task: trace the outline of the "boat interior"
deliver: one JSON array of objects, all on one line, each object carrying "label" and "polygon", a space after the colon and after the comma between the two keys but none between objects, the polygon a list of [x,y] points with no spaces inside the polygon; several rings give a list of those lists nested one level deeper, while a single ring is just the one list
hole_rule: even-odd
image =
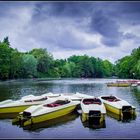
[{"label": "boat interior", "polygon": [[55,107],[63,105],[70,103],[70,101],[68,100],[58,100],[52,103],[43,105],[45,107]]},{"label": "boat interior", "polygon": [[83,99],[83,103],[86,105],[93,104],[97,104],[101,105],[101,100],[98,98],[94,98],[92,99]]},{"label": "boat interior", "polygon": [[120,99],[116,98],[117,97],[110,95],[112,96],[107,96],[101,97],[102,99],[112,102],[120,101]]}]

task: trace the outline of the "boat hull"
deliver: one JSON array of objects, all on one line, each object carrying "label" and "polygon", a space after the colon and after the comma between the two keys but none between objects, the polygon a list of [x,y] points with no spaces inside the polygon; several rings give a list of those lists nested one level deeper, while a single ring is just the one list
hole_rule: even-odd
[{"label": "boat hull", "polygon": [[26,130],[30,130],[34,131],[35,130],[39,130],[41,128],[46,128],[54,126],[62,125],[68,122],[75,120],[79,115],[74,112],[67,114],[63,116],[61,116],[57,118],[51,119],[52,120],[45,121],[38,123],[26,126],[22,129]]},{"label": "boat hull", "polygon": [[93,121],[97,121],[96,120],[100,123],[104,122],[105,120],[105,114],[101,113],[101,115],[96,117],[93,117],[89,116],[89,113],[82,113],[82,122],[91,121],[89,120]]},{"label": "boat hull", "polygon": [[128,83],[108,83],[107,86],[110,87],[129,87],[131,85]]},{"label": "boat hull", "polygon": [[107,115],[111,117],[112,118],[116,119],[118,121],[122,121],[123,122],[129,120],[130,121],[131,120],[135,120],[136,118],[136,116],[134,115],[129,116],[125,117],[121,117],[121,116],[116,114],[109,111],[107,111]]},{"label": "boat hull", "polygon": [[17,113],[21,112],[31,106],[32,105],[22,105],[24,106],[20,106],[6,107],[0,108],[0,115],[5,114],[13,113]]},{"label": "boat hull", "polygon": [[[115,114],[121,116],[119,117],[124,117],[122,110],[122,108],[120,109],[121,108],[117,108],[109,104],[105,103],[104,104],[105,106],[107,111],[109,111]],[[130,110],[130,115],[132,115],[136,116],[136,113],[135,108],[132,108],[131,112]]]},{"label": "boat hull", "polygon": [[31,118],[23,123],[22,125],[25,126],[38,123],[45,121],[47,121],[58,117],[63,116],[70,113],[75,110],[75,109],[77,105],[75,105],[61,109],[48,113],[36,116],[31,116]]}]

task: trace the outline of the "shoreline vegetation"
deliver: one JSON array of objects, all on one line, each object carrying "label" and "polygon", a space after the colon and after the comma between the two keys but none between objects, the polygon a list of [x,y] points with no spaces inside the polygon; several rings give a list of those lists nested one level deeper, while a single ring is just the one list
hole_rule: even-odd
[{"label": "shoreline vegetation", "polygon": [[7,80],[25,79],[44,78],[51,79],[72,78],[109,78],[113,77],[122,78],[131,78],[140,79],[140,47],[136,48],[138,49],[133,49],[131,55],[123,57],[115,62],[115,64],[113,64],[109,61],[100,59],[101,58],[90,57],[87,55],[80,55],[82,56],[73,55],[66,59],[57,59],[55,60],[52,55],[47,50],[42,48],[34,49],[28,52],[20,52],[16,49],[13,49],[10,44],[9,39],[10,38],[6,37],[1,41],[0,42],[0,81]]}]

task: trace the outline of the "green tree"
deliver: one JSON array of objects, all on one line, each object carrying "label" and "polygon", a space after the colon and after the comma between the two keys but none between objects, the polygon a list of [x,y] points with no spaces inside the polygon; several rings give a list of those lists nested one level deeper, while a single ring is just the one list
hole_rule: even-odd
[{"label": "green tree", "polygon": [[130,56],[126,56],[120,59],[116,62],[116,73],[118,77],[123,78],[130,78],[131,76],[130,77],[131,73],[130,75],[131,69],[131,61],[132,57]]},{"label": "green tree", "polygon": [[120,59],[116,62],[116,71],[117,75],[121,78],[136,78],[136,79],[140,78],[140,47],[137,48],[132,50],[132,52],[130,56],[126,56]]},{"label": "green tree", "polygon": [[0,42],[0,79],[8,79],[9,78],[10,66],[10,62],[11,56],[12,48],[10,48],[8,44],[3,42]]},{"label": "green tree", "polygon": [[37,67],[37,61],[35,57],[33,55],[29,54],[23,54],[22,59],[22,72],[23,78],[31,78],[35,76],[36,75]]},{"label": "green tree", "polygon": [[17,51],[19,50],[16,49],[11,52],[10,61],[10,67],[9,78],[11,79],[15,78],[19,78],[22,77],[21,68],[22,70],[22,65],[20,64],[24,63],[21,61],[23,61],[22,56],[22,54]]},{"label": "green tree", "polygon": [[140,47],[137,48],[132,50],[131,56],[132,58],[130,62],[131,64],[131,72],[130,70],[131,74],[131,77],[136,78],[140,78],[140,68],[139,70],[140,66],[139,68],[140,56]]},{"label": "green tree", "polygon": [[104,60],[103,63],[104,71],[104,75],[105,77],[109,77],[113,76],[114,72],[114,67],[112,63],[107,60]]},{"label": "green tree", "polygon": [[53,56],[47,52],[47,49],[43,49],[42,48],[38,49],[33,49],[32,51],[28,52],[33,55],[37,60],[37,70],[40,72],[44,73],[48,73],[51,68],[53,65]]},{"label": "green tree", "polygon": [[10,48],[10,44],[8,36],[3,39],[3,43],[7,44]]}]

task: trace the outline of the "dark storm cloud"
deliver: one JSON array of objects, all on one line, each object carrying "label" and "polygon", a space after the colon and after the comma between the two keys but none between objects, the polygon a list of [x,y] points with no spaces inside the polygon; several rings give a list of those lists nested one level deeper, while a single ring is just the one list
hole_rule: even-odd
[{"label": "dark storm cloud", "polygon": [[101,34],[102,36],[102,43],[108,46],[118,46],[120,42],[122,37],[122,33],[120,32],[119,31],[119,27],[116,22],[115,20],[111,19],[111,17],[107,17],[109,16],[103,14],[102,11],[97,11],[99,12],[96,12],[92,18],[91,25],[91,30],[96,31],[96,32]]},{"label": "dark storm cloud", "polygon": [[90,12],[93,8],[90,3],[82,2],[78,3],[74,2],[44,2],[40,3],[37,3],[36,6],[36,15],[37,13],[40,17],[41,14],[48,14],[49,16],[70,17],[68,18],[73,17],[71,18],[79,16],[81,17],[90,15],[89,10]]},{"label": "dark storm cloud", "polygon": [[134,26],[140,22],[140,20],[138,17],[140,14],[140,5],[136,2],[126,2],[128,3],[122,2],[76,2],[48,2],[46,3],[44,2],[40,3],[37,3],[36,6],[33,17],[34,17],[33,20],[37,19],[36,20],[36,22],[42,20],[44,20],[50,17],[63,18],[69,18],[74,21],[78,22],[79,26],[83,27],[81,22],[80,21],[87,17],[91,19],[91,22],[86,24],[82,30],[85,31],[93,32],[93,34],[96,32],[103,36],[101,40],[103,44],[110,47],[119,46],[119,45],[124,37],[123,38],[123,33],[119,31],[119,22],[121,22],[125,24],[127,22]]},{"label": "dark storm cloud", "polygon": [[[37,15],[38,13],[40,17],[41,14],[48,14],[49,16],[70,17],[76,17],[91,16],[95,12],[99,10],[103,12],[105,14],[107,14],[116,18],[117,17],[115,16],[120,17],[124,15],[128,16],[135,19],[140,20],[139,18],[134,15],[136,14],[140,14],[140,6],[139,2],[38,2],[40,3],[36,3],[36,6],[35,11]],[[124,17],[122,18],[126,18],[128,17]],[[135,14],[132,16],[130,15]]]}]

